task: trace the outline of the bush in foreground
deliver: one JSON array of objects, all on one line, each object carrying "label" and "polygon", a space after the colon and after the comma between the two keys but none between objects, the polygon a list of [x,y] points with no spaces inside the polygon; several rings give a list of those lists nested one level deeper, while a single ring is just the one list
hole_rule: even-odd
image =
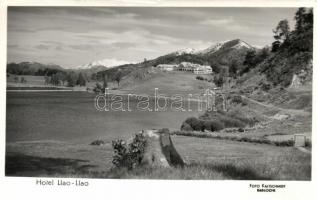
[{"label": "bush in foreground", "polygon": [[134,168],[140,164],[142,160],[146,144],[146,140],[143,134],[136,134],[131,143],[127,144],[128,143],[120,139],[115,141],[112,141],[112,146],[114,150],[115,156],[114,154],[112,162],[116,168],[126,168],[129,170]]}]

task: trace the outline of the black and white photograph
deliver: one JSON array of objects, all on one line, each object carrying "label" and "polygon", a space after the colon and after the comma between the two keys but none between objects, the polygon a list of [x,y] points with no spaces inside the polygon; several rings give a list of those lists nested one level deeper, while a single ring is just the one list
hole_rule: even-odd
[{"label": "black and white photograph", "polygon": [[316,159],[314,150],[316,126],[316,110],[314,94],[316,89],[315,54],[314,27],[316,4],[315,0],[196,0],[27,0],[5,0],[0,3],[0,124],[0,199],[39,199],[43,200],[64,199],[114,199],[145,200],[208,199],[279,200],[315,199]]},{"label": "black and white photograph", "polygon": [[5,177],[44,177],[120,179],[213,180],[283,180],[310,181],[312,172],[312,84],[313,62],[313,25],[314,9],[310,7],[109,7],[105,6],[91,7],[7,6],[6,116],[5,125]]},{"label": "black and white photograph", "polygon": [[14,0],[1,4],[0,25],[4,28],[0,31],[1,99],[1,172],[0,187],[4,189],[0,199],[19,199],[23,198],[44,199],[128,199],[204,199],[217,198],[258,199],[313,199],[314,170],[313,133],[316,128],[313,103],[314,51],[314,21],[315,3],[282,0],[265,4],[248,1],[192,1],[188,0],[136,1],[69,0],[43,3]]}]

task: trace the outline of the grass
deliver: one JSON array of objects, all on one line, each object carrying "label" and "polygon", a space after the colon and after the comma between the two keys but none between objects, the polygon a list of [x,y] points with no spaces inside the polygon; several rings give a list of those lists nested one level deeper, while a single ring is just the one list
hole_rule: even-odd
[{"label": "grass", "polygon": [[38,87],[30,86],[15,86],[13,87],[7,87],[7,90],[69,90],[73,88],[58,87],[52,86],[36,86]]},{"label": "grass", "polygon": [[200,94],[204,93],[207,88],[213,88],[215,84],[205,81],[201,81],[196,79],[196,75],[192,73],[184,72],[162,72],[158,71],[156,72],[151,72],[146,79],[138,80],[132,77],[128,77],[124,80],[122,80],[122,89],[128,92],[136,94],[147,94],[154,95],[154,88],[158,88],[159,93],[168,96],[177,95],[175,94],[184,95],[193,94]]},{"label": "grass", "polygon": [[27,171],[29,176],[38,176],[39,174],[44,173],[48,176],[51,176],[57,174],[62,174],[66,172],[69,174],[77,173],[82,174],[88,173],[89,169],[95,167],[94,165],[90,165],[87,160],[78,159],[56,158],[49,158],[33,156],[26,155],[18,153],[10,153],[6,155],[6,166],[5,171],[6,175],[24,176]]},{"label": "grass", "polygon": [[[289,147],[294,146],[294,140],[280,140],[282,141],[277,140],[273,141],[268,139],[264,137],[260,137],[240,136],[233,136],[223,135],[225,136],[213,134],[209,132],[204,132],[184,131],[174,131],[173,134],[183,136],[195,137],[202,138],[208,138],[224,140],[229,140],[241,142],[245,142],[263,144],[268,144],[283,147],[287,146]],[[311,147],[311,142],[308,138],[305,142],[305,146],[307,147]]]},{"label": "grass", "polygon": [[144,168],[146,167],[139,168],[129,171],[122,169],[112,170],[108,172],[107,177],[118,179],[116,178],[135,179],[153,179],[192,180],[223,180],[227,179],[254,180],[266,180],[266,177],[260,177],[253,171],[246,168],[238,168],[231,164],[224,165],[222,164],[210,164],[194,163],[181,168]]},{"label": "grass", "polygon": [[254,144],[243,142],[197,138],[178,136],[173,136],[172,139],[175,147],[186,163],[185,167],[167,168],[155,168],[139,167],[132,170],[120,169],[115,169],[111,164],[113,152],[109,143],[102,146],[82,145],[74,145],[66,143],[31,143],[29,142],[17,143],[7,145],[7,152],[12,152],[6,154],[6,176],[68,177],[93,178],[110,178],[114,179],[118,178],[135,179],[188,179],[199,180],[203,179],[212,180],[311,180],[311,155],[302,152],[293,147],[276,147],[271,145],[261,144]]},{"label": "grass", "polygon": [[14,79],[16,78],[14,77],[18,77],[20,82],[21,77],[24,77],[26,79],[26,83],[24,84],[20,84],[23,85],[28,85],[39,86],[43,86],[45,85],[45,81],[44,76],[40,76],[24,75],[14,75],[10,74],[7,78],[7,81],[8,85],[12,85],[11,84],[15,85],[17,84]]},{"label": "grass", "polygon": [[276,159],[270,159],[264,161],[256,160],[256,162],[244,160],[243,161],[235,160],[226,160],[209,163],[192,163],[182,168],[148,168],[142,167],[129,171],[125,169],[113,169],[106,173],[106,178],[135,179],[148,179],[193,180],[310,180],[311,172],[311,168],[306,165],[302,165],[298,166],[298,162],[294,163],[301,171],[297,171],[288,163],[291,161],[295,161],[293,156],[288,156],[284,157],[280,157]]}]

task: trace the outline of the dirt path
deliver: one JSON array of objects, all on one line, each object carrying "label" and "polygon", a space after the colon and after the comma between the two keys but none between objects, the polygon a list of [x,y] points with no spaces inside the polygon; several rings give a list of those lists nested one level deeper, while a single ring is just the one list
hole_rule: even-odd
[{"label": "dirt path", "polygon": [[262,106],[268,108],[275,109],[280,111],[280,114],[287,114],[293,116],[297,115],[298,116],[305,116],[310,115],[310,113],[306,111],[302,110],[292,109],[287,109],[275,106],[270,104],[266,104],[255,100],[250,98],[243,95],[241,95],[242,98],[249,101]]},{"label": "dirt path", "polygon": [[295,147],[302,152],[309,154],[311,154],[311,151],[310,151],[303,147]]}]

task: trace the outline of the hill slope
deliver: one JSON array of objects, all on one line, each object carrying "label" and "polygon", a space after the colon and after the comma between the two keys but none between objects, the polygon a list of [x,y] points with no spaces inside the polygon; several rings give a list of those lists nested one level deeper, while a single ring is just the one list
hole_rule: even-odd
[{"label": "hill slope", "polygon": [[[124,78],[121,83],[120,86],[124,91],[135,94],[145,94],[154,95],[155,88],[158,88],[159,94],[164,94],[168,96],[176,95],[177,94],[181,95],[186,94],[200,94],[204,93],[207,88],[215,87],[213,86],[215,85],[211,82],[197,80],[195,74],[183,72],[162,72],[153,67],[152,68],[140,69],[135,71]],[[207,79],[210,78],[210,75],[204,75]]]},{"label": "hill slope", "polygon": [[278,105],[288,106],[288,108],[299,109],[306,109],[311,111],[312,99],[312,77],[313,67],[312,63],[313,55],[313,19],[312,10],[307,10],[300,8],[296,14],[296,23],[295,30],[288,33],[286,38],[281,42],[277,40],[278,45],[273,53],[272,51],[269,56],[260,63],[252,67],[250,71],[239,78],[235,87],[242,92],[253,98]]},{"label": "hill slope", "polygon": [[[142,80],[143,85],[152,78],[160,75],[148,76],[148,74],[151,68],[155,67],[160,64],[178,64],[182,62],[188,62],[195,63],[203,65],[205,64],[210,65],[216,70],[216,65],[228,65],[234,60],[240,64],[243,63],[245,55],[249,50],[254,48],[245,42],[239,39],[229,41],[221,42],[206,49],[201,51],[197,51],[192,49],[186,49],[178,51],[173,52],[169,54],[161,56],[155,59],[147,61],[141,63],[124,65],[120,66],[100,72],[99,73],[99,77],[107,76],[108,77],[114,77],[117,72],[120,71],[124,77],[123,79],[130,84],[122,84],[121,88],[124,89],[129,86],[130,89],[132,85],[138,84],[142,84],[139,80],[137,80],[136,76],[143,77],[147,76],[146,80]],[[169,84],[170,90],[182,89],[177,87],[177,84]],[[177,75],[182,76],[185,75],[179,75],[179,73],[168,74],[172,80],[173,76],[177,77]],[[160,76],[164,76],[165,74],[161,72]],[[197,77],[192,75],[189,77]],[[162,81],[162,85],[166,82]],[[217,70],[214,71],[218,72]]]}]

